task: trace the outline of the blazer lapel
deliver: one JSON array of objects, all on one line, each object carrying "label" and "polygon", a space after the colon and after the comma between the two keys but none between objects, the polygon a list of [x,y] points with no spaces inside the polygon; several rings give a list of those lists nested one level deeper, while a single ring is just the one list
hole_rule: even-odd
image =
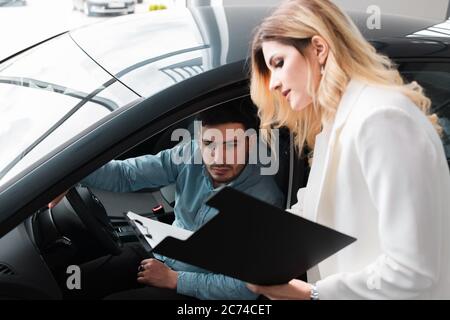
[{"label": "blazer lapel", "polygon": [[332,129],[331,129],[328,146],[326,152],[322,168],[323,172],[322,172],[317,193],[311,196],[315,198],[312,202],[313,217],[315,222],[319,220],[319,206],[322,199],[323,190],[326,184],[327,174],[332,163],[332,159],[336,142],[338,141],[340,133],[354,106],[365,86],[365,84],[356,80],[351,80],[348,84],[345,92],[340,101],[335,117]]}]

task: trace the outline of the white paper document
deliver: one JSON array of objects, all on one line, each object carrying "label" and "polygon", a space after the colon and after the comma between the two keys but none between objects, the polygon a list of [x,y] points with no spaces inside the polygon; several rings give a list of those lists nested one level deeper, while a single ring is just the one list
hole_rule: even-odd
[{"label": "white paper document", "polygon": [[143,235],[151,247],[154,248],[164,239],[169,236],[181,240],[185,240],[189,238],[194,232],[187,230],[144,217],[130,211],[126,214],[129,219],[134,221],[136,226]]}]

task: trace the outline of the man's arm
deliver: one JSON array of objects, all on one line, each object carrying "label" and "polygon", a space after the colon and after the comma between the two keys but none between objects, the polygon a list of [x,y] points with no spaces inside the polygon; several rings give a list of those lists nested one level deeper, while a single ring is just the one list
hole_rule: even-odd
[{"label": "man's arm", "polygon": [[208,300],[230,300],[234,299],[245,300],[252,300],[257,299],[258,295],[250,291],[244,282],[221,274],[189,272],[178,271],[177,288],[177,293],[194,297],[199,299]]},{"label": "man's arm", "polygon": [[173,160],[181,156],[191,148],[191,144],[180,145],[168,150],[164,150],[155,155],[146,155],[121,161],[117,160],[113,160],[97,170],[81,181],[82,184],[91,187],[114,192],[130,192],[146,188],[151,188],[164,186],[175,182],[180,171],[182,163],[177,163]]},{"label": "man's arm", "polygon": [[177,293],[206,300],[231,299],[254,299],[259,296],[251,292],[246,286],[244,282],[219,274],[197,272],[175,271],[162,262],[152,258],[144,260],[141,263],[138,275],[138,282],[150,286],[172,289],[176,289]]}]

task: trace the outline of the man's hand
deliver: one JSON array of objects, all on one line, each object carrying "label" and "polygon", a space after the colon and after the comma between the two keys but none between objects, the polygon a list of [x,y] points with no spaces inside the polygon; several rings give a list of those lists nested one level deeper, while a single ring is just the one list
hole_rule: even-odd
[{"label": "man's hand", "polygon": [[246,284],[248,288],[255,293],[263,295],[270,299],[275,300],[310,300],[312,286],[304,281],[293,279],[289,283],[282,285],[262,286],[250,284]]},{"label": "man's hand", "polygon": [[62,194],[57,197],[49,203],[48,204],[48,208],[50,208],[50,209],[56,206],[68,192],[68,190],[66,191]]},{"label": "man's hand", "polygon": [[147,259],[142,261],[139,269],[142,270],[136,275],[138,276],[137,281],[140,283],[151,286],[163,288],[176,289],[177,287],[177,280],[178,276],[177,272],[169,268],[165,264],[158,260],[154,259]]}]

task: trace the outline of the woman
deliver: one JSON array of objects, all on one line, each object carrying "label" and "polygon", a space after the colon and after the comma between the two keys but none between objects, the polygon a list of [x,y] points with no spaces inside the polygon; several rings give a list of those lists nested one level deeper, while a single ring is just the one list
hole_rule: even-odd
[{"label": "woman", "polygon": [[347,16],[329,0],[293,0],[285,2],[269,17],[265,19],[255,33],[252,50],[251,96],[258,108],[263,129],[286,126],[294,133],[299,150],[306,146],[314,150],[311,171],[307,187],[298,191],[298,204],[293,206],[292,212],[357,238],[356,242],[321,263],[308,273],[308,284],[296,279],[284,285],[272,286],[247,285],[251,290],[273,299],[410,299],[450,298],[450,175],[439,133],[440,128],[436,116],[429,115],[430,101],[417,83],[405,84],[389,59],[379,54],[363,37]]}]

